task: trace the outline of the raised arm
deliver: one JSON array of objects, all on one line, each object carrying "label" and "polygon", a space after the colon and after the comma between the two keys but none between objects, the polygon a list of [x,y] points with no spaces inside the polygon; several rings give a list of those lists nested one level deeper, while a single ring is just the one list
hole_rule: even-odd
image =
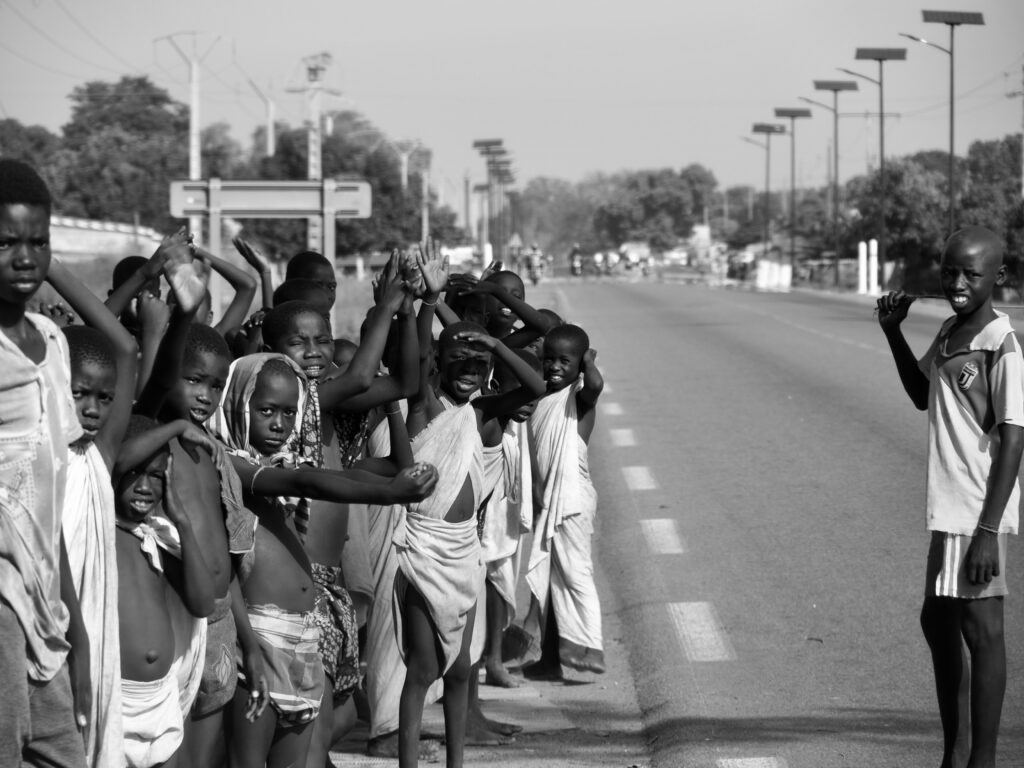
[{"label": "raised arm", "polygon": [[417,328],[420,362],[418,388],[416,394],[409,398],[409,410],[406,423],[410,437],[415,437],[442,408],[430,384],[430,372],[433,353],[432,338],[435,310],[441,294],[447,282],[448,272],[448,259],[440,257],[438,250],[433,243],[427,243],[417,254],[417,261],[423,281],[422,301],[417,318]]},{"label": "raised arm", "polygon": [[266,260],[258,250],[239,236],[232,240],[233,245],[246,262],[258,273],[260,279],[261,293],[261,306],[263,310],[269,310],[273,305],[273,293],[274,289],[270,267]]},{"label": "raised arm", "polygon": [[371,311],[357,350],[346,370],[335,378],[322,382],[319,389],[321,410],[329,412],[339,407],[347,400],[355,395],[367,392],[371,387],[379,369],[392,317],[401,307],[405,297],[404,284],[397,272],[396,254],[392,254],[385,272],[377,302]]},{"label": "raised arm", "polygon": [[589,348],[583,355],[580,368],[583,375],[583,386],[577,394],[578,408],[583,411],[593,409],[604,387],[603,378],[596,364],[597,351]]},{"label": "raised arm", "polygon": [[888,342],[904,389],[918,410],[927,410],[928,404],[929,381],[926,375],[920,371],[917,361],[902,332],[901,325],[908,315],[909,307],[915,299],[906,296],[902,291],[895,291],[877,299],[877,310],[879,323]]},{"label": "raised arm", "polygon": [[203,449],[212,455],[214,451],[213,441],[204,431],[187,420],[179,419],[158,426],[126,440],[121,444],[113,465],[112,474],[116,476],[144,463],[146,459],[175,439],[179,439],[181,446],[192,459],[198,462],[199,458],[197,451]]},{"label": "raised arm", "polygon": [[172,249],[188,241],[187,229],[183,226],[175,232],[165,238],[148,261],[112,292],[105,302],[109,311],[117,317],[121,315],[129,305],[132,300],[147,283],[159,277]]},{"label": "raised arm", "polygon": [[150,379],[162,339],[168,328],[171,316],[171,308],[160,299],[147,293],[140,296],[138,305],[139,341],[140,352],[137,366],[138,372],[135,390],[136,396],[141,395]]},{"label": "raised arm", "polygon": [[220,321],[216,324],[215,329],[224,336],[230,332],[238,329],[247,316],[253,300],[256,294],[257,286],[256,280],[244,270],[240,269],[224,259],[218,257],[199,246],[195,246],[195,255],[204,262],[215,272],[221,275],[235,291],[234,296]]},{"label": "raised arm", "polygon": [[483,422],[488,421],[510,413],[545,394],[546,388],[544,380],[532,367],[499,340],[486,334],[471,331],[456,334],[454,341],[472,345],[489,351],[513,373],[521,386],[506,392],[478,397],[472,404],[480,411]]},{"label": "raised arm", "polygon": [[134,399],[138,348],[134,339],[105,305],[78,280],[74,278],[63,264],[53,259],[46,278],[55,289],[81,317],[85,324],[101,332],[111,343],[114,349],[116,368],[116,382],[113,402],[107,420],[96,435],[95,442],[109,471],[111,467],[128,424]]},{"label": "raised arm", "polygon": [[213,613],[216,598],[213,587],[213,577],[196,540],[189,514],[181,502],[173,483],[173,463],[171,460],[165,473],[164,509],[168,518],[178,531],[181,545],[181,560],[171,557],[164,558],[164,566],[168,579],[178,592],[190,613],[197,618],[204,618]]},{"label": "raised arm", "polygon": [[[529,328],[535,331],[537,335],[545,335],[554,325],[554,321],[540,312],[531,305],[515,296],[499,283],[486,280],[477,280],[470,275],[458,275],[457,285],[466,293],[472,293],[490,295],[509,308]],[[523,343],[529,343],[530,339]]]}]

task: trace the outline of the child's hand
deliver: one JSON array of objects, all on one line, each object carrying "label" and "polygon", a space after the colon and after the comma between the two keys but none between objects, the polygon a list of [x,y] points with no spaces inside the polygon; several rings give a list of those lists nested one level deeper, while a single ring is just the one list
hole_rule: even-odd
[{"label": "child's hand", "polygon": [[212,456],[216,450],[213,441],[206,432],[187,420],[179,420],[181,428],[178,438],[181,447],[195,463],[199,462],[198,450],[202,449]]},{"label": "child's hand", "polygon": [[63,328],[73,324],[75,320],[73,312],[69,309],[59,300],[56,304],[48,304],[40,301],[38,309],[39,313],[47,317],[56,324],[59,328]]},{"label": "child's hand", "polygon": [[489,276],[497,272],[502,270],[503,266],[502,262],[499,260],[494,260],[483,270],[479,280],[481,282],[486,281]]},{"label": "child's hand", "polygon": [[970,583],[978,585],[991,583],[993,577],[998,576],[1000,572],[999,561],[998,535],[984,530],[978,530],[973,537],[965,558],[965,571]]},{"label": "child's hand", "polygon": [[417,253],[416,258],[424,284],[426,292],[432,295],[438,295],[443,291],[448,279],[449,261],[447,256],[441,257],[436,241],[428,240]]},{"label": "child's hand", "polygon": [[437,482],[438,477],[436,468],[428,463],[420,462],[399,472],[391,481],[390,486],[395,495],[395,503],[408,503],[421,501],[432,493]]},{"label": "child's hand", "polygon": [[477,331],[463,331],[453,335],[453,341],[475,347],[481,348],[488,351],[493,351],[497,344],[497,339],[485,333]]},{"label": "child's hand", "polygon": [[907,318],[909,307],[915,299],[907,296],[903,291],[893,291],[879,298],[876,303],[876,309],[879,323],[883,330],[889,330],[897,328]]},{"label": "child's hand", "polygon": [[88,717],[91,711],[93,694],[90,676],[89,654],[82,655],[76,648],[72,647],[67,656],[67,660],[73,703],[73,709],[76,725],[83,734],[87,731],[89,722]]},{"label": "child's hand", "polygon": [[407,284],[400,273],[397,252],[393,252],[375,288],[377,304],[383,306],[391,308],[392,312],[396,312],[403,303],[407,290]]},{"label": "child's hand", "polygon": [[591,348],[586,351],[582,357],[582,367],[587,368],[592,367],[596,363],[597,351]]},{"label": "child's hand", "polygon": [[248,335],[249,331],[254,329],[261,328],[266,312],[261,309],[252,313],[242,326],[242,330]]},{"label": "child's hand", "polygon": [[258,649],[247,650],[243,648],[243,666],[250,689],[246,704],[244,716],[249,722],[253,722],[261,716],[269,702],[269,688],[264,668],[262,657]]},{"label": "child's hand", "polygon": [[143,292],[136,301],[136,312],[143,334],[162,338],[169,324],[171,315],[171,309],[166,303],[147,292]]},{"label": "child's hand", "polygon": [[269,272],[269,267],[262,254],[250,244],[240,237],[236,237],[232,239],[232,244],[243,258],[258,274],[263,275]]},{"label": "child's hand", "polygon": [[182,226],[175,232],[165,237],[161,243],[145,265],[141,268],[146,281],[159,277],[172,254],[175,250],[183,245],[187,247],[190,243],[190,239],[186,227]]}]

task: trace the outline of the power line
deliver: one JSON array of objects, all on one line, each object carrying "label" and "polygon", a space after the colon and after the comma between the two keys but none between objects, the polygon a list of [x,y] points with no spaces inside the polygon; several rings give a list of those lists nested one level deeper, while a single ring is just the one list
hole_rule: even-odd
[{"label": "power line", "polygon": [[[1008,73],[1009,68],[1015,66],[1024,56],[1024,55],[1016,57],[987,80],[971,88],[956,95],[954,101],[959,101],[1006,77]],[[949,101],[947,100],[929,106],[905,112],[903,116],[912,117],[948,107]]]},{"label": "power line", "polygon": [[78,28],[103,50],[122,64],[134,71],[138,71],[139,68],[127,61],[97,37],[76,17],[71,12],[64,4],[61,0],[54,0],[58,6]]},{"label": "power line", "polygon": [[8,46],[4,42],[0,41],[0,47],[6,50],[13,55],[34,66],[44,71],[61,76],[70,78],[76,80],[82,80],[81,73],[74,74],[53,68],[39,63]]},{"label": "power line", "polygon": [[19,9],[8,0],[5,4],[19,18],[27,25],[43,38],[49,42],[55,47],[86,65],[106,71],[120,74],[119,71],[96,63],[81,56],[69,49],[66,45],[59,42],[38,26],[21,12]]}]

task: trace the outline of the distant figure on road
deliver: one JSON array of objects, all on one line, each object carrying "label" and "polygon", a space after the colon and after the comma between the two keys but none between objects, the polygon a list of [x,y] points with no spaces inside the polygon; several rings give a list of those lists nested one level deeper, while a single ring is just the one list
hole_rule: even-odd
[{"label": "distant figure on road", "polygon": [[[1018,476],[1024,444],[1024,357],[1008,318],[992,308],[992,291],[1006,280],[1002,241],[992,232],[979,226],[958,230],[947,242],[940,269],[942,289],[955,314],[944,322],[925,356],[917,362],[900,328],[914,299],[898,290],[877,300],[879,322],[889,343],[904,388],[917,408],[928,411],[927,529],[932,532],[927,564],[927,584],[920,622],[931,651],[944,738],[942,768],[966,764],[967,768],[988,768],[995,765],[995,753],[1006,680],[1006,665],[1003,626],[1003,596],[1007,594],[1005,563],[1007,534],[1017,534],[1020,496]],[[970,739],[967,735],[968,711],[958,696],[964,676],[970,674]],[[970,653],[970,667],[962,656],[962,641]]]}]

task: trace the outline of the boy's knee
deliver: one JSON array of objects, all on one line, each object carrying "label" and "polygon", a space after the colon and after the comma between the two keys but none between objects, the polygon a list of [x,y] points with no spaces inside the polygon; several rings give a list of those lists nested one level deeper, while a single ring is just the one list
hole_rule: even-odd
[{"label": "boy's knee", "polygon": [[471,672],[472,666],[469,661],[468,654],[461,654],[455,662],[444,674],[445,681],[458,684],[467,682]]},{"label": "boy's knee", "polygon": [[1002,604],[1000,598],[990,598],[982,600],[973,601],[967,605],[964,612],[963,631],[964,638],[971,649],[982,647],[990,647],[1004,642],[1004,628]]}]

